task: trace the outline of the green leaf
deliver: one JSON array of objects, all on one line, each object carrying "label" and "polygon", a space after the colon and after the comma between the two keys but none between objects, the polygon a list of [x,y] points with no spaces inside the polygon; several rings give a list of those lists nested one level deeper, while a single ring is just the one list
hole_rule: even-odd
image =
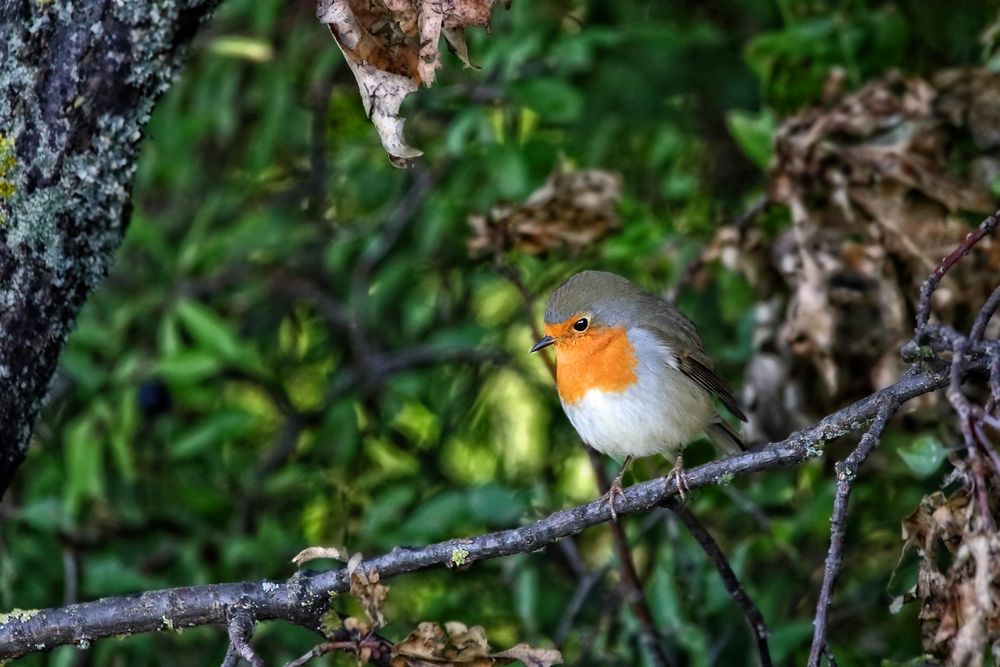
[{"label": "green leaf", "polygon": [[726,118],[727,128],[742,151],[753,163],[763,170],[767,170],[773,157],[773,144],[776,127],[776,121],[773,112],[769,109],[764,109],[756,113],[738,110],[730,112]]},{"label": "green leaf", "polygon": [[236,334],[225,320],[202,304],[188,299],[182,299],[176,305],[176,311],[184,328],[200,346],[213,352],[226,361],[233,361],[240,357],[241,349],[241,344]]},{"label": "green leaf", "polygon": [[245,412],[235,411],[223,411],[213,415],[171,443],[171,456],[176,459],[183,459],[192,457],[213,446],[220,446],[226,441],[246,433],[253,424],[253,417]]},{"label": "green leaf", "polygon": [[66,475],[64,487],[64,500],[67,513],[75,516],[85,501],[101,498],[104,493],[103,453],[102,439],[98,436],[95,415],[88,413],[82,417],[68,424],[63,432],[66,456]]},{"label": "green leaf", "polygon": [[443,538],[451,533],[454,527],[464,520],[467,515],[467,504],[465,494],[459,490],[449,490],[437,495],[421,504],[408,518],[399,532],[400,540],[405,543],[424,543]]},{"label": "green leaf", "polygon": [[119,401],[118,411],[114,418],[110,440],[111,450],[118,471],[127,482],[133,482],[136,475],[132,443],[138,427],[139,420],[137,399],[133,392],[122,392]]},{"label": "green leaf", "polygon": [[532,109],[544,120],[554,123],[571,123],[577,121],[581,116],[584,106],[583,98],[577,89],[570,84],[560,79],[550,78],[541,78],[522,82],[512,86],[512,95],[516,101]]},{"label": "green leaf", "polygon": [[181,350],[179,352],[157,362],[155,369],[167,382],[175,384],[195,384],[218,373],[221,366],[221,361],[217,356],[208,351],[202,350]]},{"label": "green leaf", "polygon": [[524,493],[495,484],[486,484],[472,489],[468,496],[468,511],[473,520],[489,525],[513,525],[527,508],[527,500]]},{"label": "green leaf", "polygon": [[947,451],[935,436],[928,434],[923,434],[913,439],[908,445],[898,448],[897,452],[910,470],[917,478],[925,478],[936,472],[947,455]]}]

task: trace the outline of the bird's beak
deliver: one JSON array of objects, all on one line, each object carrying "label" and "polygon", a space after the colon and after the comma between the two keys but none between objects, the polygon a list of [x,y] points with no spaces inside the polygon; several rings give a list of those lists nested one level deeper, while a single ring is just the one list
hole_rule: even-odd
[{"label": "bird's beak", "polygon": [[535,343],[530,350],[530,353],[534,353],[546,348],[555,343],[556,339],[551,336],[547,335],[544,336]]}]

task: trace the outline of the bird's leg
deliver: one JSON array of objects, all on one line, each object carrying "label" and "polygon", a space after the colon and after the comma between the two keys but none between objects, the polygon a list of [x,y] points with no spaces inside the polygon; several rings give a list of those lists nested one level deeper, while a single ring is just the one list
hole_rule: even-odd
[{"label": "bird's leg", "polygon": [[688,484],[687,477],[684,467],[682,454],[678,454],[675,461],[673,469],[667,478],[673,477],[677,490],[682,502],[686,502],[686,492],[690,492],[690,488]]},{"label": "bird's leg", "polygon": [[633,458],[630,454],[626,458],[620,470],[606,493],[602,496],[602,500],[608,503],[613,520],[617,522],[617,513],[615,505],[615,495],[620,496],[624,501],[625,499],[621,482],[625,473],[631,465]]}]

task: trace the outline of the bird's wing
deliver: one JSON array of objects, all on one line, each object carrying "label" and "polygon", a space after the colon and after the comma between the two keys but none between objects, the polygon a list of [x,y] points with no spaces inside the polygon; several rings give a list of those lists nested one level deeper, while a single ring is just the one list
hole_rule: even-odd
[{"label": "bird's wing", "polygon": [[731,390],[721,378],[715,372],[710,363],[698,358],[704,354],[678,353],[679,368],[682,372],[721,400],[724,406],[741,421],[746,422],[747,418],[741,409]]},{"label": "bird's wing", "polygon": [[[704,351],[701,340],[693,323],[671,303],[658,298],[657,310],[664,315],[655,317],[647,324],[648,330],[673,351],[676,356],[678,369],[721,401],[726,408],[740,420],[746,422],[747,418],[740,407],[732,391],[714,370],[711,360]],[[653,308],[648,308],[646,312],[651,312]]]}]

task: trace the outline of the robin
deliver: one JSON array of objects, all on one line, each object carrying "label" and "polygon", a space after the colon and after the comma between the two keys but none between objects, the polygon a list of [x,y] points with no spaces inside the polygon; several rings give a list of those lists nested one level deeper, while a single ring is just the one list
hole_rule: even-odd
[{"label": "robin", "polygon": [[660,453],[675,463],[671,473],[683,497],[684,487],[682,449],[704,432],[719,449],[733,454],[746,448],[739,433],[720,416],[713,402],[716,397],[738,420],[747,421],[732,392],[715,371],[692,322],[670,302],[648,292],[618,274],[586,270],[571,277],[550,296],[545,311],[545,334],[531,349],[532,353],[553,346],[556,358],[556,383],[560,401],[568,418],[585,443],[600,452],[625,460],[605,498],[616,521],[615,494],[624,497],[620,481],[634,458]]}]

